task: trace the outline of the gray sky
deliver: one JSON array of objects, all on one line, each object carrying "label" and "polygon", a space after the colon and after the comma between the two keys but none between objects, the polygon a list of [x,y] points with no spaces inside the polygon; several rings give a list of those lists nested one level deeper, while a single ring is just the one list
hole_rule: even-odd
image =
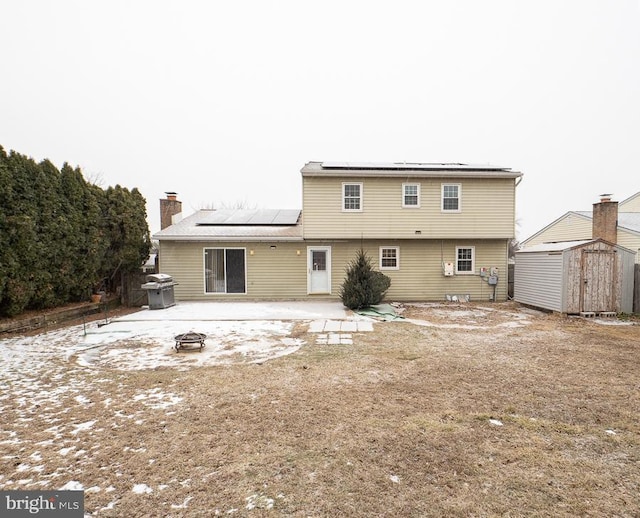
[{"label": "gray sky", "polygon": [[640,190],[640,0],[470,0],[450,1],[302,0],[170,1],[3,0],[0,21],[0,145],[40,160],[48,158],[60,168],[64,161],[80,166],[88,179],[101,178],[101,184],[138,187],[146,198],[151,232],[159,230],[158,200],[167,191],[178,191],[186,214],[206,206],[245,204],[253,208],[301,208],[300,169],[308,161],[405,161],[487,163],[509,167],[525,173],[517,195],[518,238],[522,240],[569,210],[588,210],[604,191],[620,201]]}]

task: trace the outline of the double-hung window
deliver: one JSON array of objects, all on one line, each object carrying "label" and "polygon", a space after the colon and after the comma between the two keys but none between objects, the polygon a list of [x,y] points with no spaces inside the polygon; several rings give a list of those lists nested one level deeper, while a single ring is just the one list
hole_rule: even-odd
[{"label": "double-hung window", "polygon": [[442,184],[441,210],[444,212],[461,212],[461,184]]},{"label": "double-hung window", "polygon": [[205,248],[204,253],[205,293],[246,293],[246,287],[245,248]]},{"label": "double-hung window", "polygon": [[379,262],[381,270],[395,270],[399,269],[399,247],[380,247],[380,262]]},{"label": "double-hung window", "polygon": [[342,187],[343,201],[343,211],[362,211],[362,183],[343,183]]},{"label": "double-hung window", "polygon": [[456,247],[456,274],[473,274],[475,270],[474,264],[475,258],[475,252],[474,247]]},{"label": "double-hung window", "polygon": [[402,206],[405,208],[420,208],[420,183],[405,183],[402,187],[403,191]]}]

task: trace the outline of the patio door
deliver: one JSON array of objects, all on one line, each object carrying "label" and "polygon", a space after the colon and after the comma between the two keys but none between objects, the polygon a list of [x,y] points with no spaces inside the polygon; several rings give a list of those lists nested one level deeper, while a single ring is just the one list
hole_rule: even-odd
[{"label": "patio door", "polygon": [[331,247],[308,247],[308,294],[331,294]]}]

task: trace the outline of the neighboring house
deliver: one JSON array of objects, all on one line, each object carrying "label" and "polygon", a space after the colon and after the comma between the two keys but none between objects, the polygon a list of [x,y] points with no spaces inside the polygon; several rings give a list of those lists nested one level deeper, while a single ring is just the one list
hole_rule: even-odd
[{"label": "neighboring house", "polygon": [[[528,238],[521,243],[524,248],[540,244],[566,241],[587,240],[593,238],[593,211],[570,211],[565,214]],[[640,264],[640,191],[618,204],[617,223],[617,238],[616,243],[635,252],[635,262]]]},{"label": "neighboring house", "polygon": [[[309,162],[301,169],[303,189],[302,210],[201,210],[181,220],[174,215],[173,223],[153,236],[159,243],[159,271],[171,275],[176,282],[175,295],[177,300],[264,299],[338,299],[347,268],[359,248],[363,248],[372,260],[373,266],[392,278],[387,298],[391,300],[419,301],[444,300],[449,296],[469,296],[471,300],[505,300],[507,296],[507,271],[509,242],[514,238],[515,218],[515,189],[523,174],[508,168],[459,164],[376,164]],[[169,193],[168,202],[175,204],[175,193]]]}]

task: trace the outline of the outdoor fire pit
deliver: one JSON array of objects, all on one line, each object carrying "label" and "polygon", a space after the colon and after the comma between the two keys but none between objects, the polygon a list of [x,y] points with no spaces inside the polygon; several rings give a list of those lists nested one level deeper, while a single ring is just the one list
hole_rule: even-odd
[{"label": "outdoor fire pit", "polygon": [[175,347],[176,352],[180,352],[180,349],[192,349],[199,348],[201,351],[205,344],[206,334],[194,332],[186,332],[188,333],[179,334],[174,337],[175,343],[174,349]]}]

